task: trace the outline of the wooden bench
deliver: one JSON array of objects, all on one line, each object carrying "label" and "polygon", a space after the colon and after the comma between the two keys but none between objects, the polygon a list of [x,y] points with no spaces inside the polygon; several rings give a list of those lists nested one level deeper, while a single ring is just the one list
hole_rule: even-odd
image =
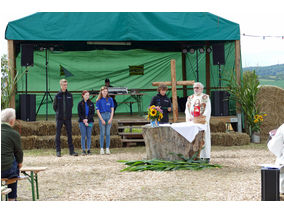
[{"label": "wooden bench", "polygon": [[[16,181],[28,179],[28,177],[26,176],[18,176],[20,177],[13,178],[7,179],[9,178],[1,178],[1,201],[2,199],[2,195],[5,195],[6,197],[6,202],[8,199],[8,195],[12,190],[11,188],[7,188],[7,185],[15,183]],[[2,190],[3,187],[3,192]],[[6,191],[5,189],[6,187]],[[3,194],[4,193],[6,194]]]},{"label": "wooden bench", "polygon": [[44,171],[48,168],[46,167],[24,167],[20,169],[21,173],[25,174],[28,178],[29,182],[31,183],[32,195],[32,200],[35,201],[35,186],[36,188],[37,199],[39,199],[38,181],[38,174],[40,171]]}]

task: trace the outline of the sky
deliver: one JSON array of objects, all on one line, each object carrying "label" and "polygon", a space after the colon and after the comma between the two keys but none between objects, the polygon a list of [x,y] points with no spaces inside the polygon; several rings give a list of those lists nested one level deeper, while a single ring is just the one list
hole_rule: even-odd
[{"label": "sky", "polygon": [[[145,0],[141,1],[119,0],[107,0],[101,1],[81,0],[74,3],[70,1],[50,0],[46,1],[26,0],[24,1],[6,0],[1,2],[0,15],[0,55],[7,54],[7,40],[5,40],[5,30],[9,21],[13,21],[38,12],[104,12],[125,12],[129,11],[134,12],[209,12],[239,24],[241,33],[241,47],[242,63],[243,67],[256,66],[266,66],[278,64],[284,64],[284,12],[282,11],[284,7],[280,0],[263,1],[249,0],[244,1],[242,0],[227,1],[223,0],[180,0],[171,1],[165,0]],[[256,36],[258,37],[243,36],[243,34]]]}]

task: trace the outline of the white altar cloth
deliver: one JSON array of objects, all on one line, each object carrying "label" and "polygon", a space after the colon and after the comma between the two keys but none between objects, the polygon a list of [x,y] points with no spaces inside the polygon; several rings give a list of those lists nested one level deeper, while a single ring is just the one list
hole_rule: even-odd
[{"label": "white altar cloth", "polygon": [[195,138],[199,131],[206,130],[206,124],[197,124],[185,122],[180,122],[182,123],[163,124],[158,125],[162,127],[165,126],[169,126],[172,128],[180,134],[185,138],[191,143],[193,142]]}]

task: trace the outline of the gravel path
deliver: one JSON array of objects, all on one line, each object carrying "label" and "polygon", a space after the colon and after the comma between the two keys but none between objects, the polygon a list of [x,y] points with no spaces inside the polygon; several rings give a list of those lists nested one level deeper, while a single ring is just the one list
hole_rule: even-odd
[{"label": "gravel path", "polygon": [[[47,166],[49,170],[39,173],[40,200],[45,201],[73,201],[77,200],[86,201],[198,201],[261,201],[261,176],[259,163],[274,163],[275,158],[267,149],[265,144],[252,144],[247,146],[231,147],[212,146],[211,163],[223,165],[221,169],[216,168],[197,171],[179,171],[157,172],[150,171],[140,172],[120,172],[121,169],[125,168],[124,164],[116,162],[119,160],[140,160],[146,158],[145,147],[140,147],[113,149],[111,155],[98,155],[99,150],[92,150],[95,154],[88,156],[83,156],[73,157],[68,155],[66,150],[61,158],[54,157],[55,150],[25,151],[24,160],[24,166]],[[31,191],[29,181],[19,181],[18,192],[18,200],[31,200]]]}]

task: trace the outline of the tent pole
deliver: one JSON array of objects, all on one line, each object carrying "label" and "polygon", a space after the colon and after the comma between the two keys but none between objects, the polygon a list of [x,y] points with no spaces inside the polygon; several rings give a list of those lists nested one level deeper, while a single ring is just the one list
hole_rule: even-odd
[{"label": "tent pole", "polygon": [[[206,92],[209,96],[210,94],[210,79],[211,81],[210,76],[211,78],[210,73],[210,53],[209,53],[206,51]],[[210,47],[207,41],[206,49]]]},{"label": "tent pole", "polygon": [[[13,83],[16,75],[16,67],[15,50],[15,45],[14,40],[8,40],[8,62],[9,72],[11,72],[12,80]],[[15,109],[15,94],[17,85],[15,83],[14,88],[12,91],[12,94],[10,98],[10,107]]]},{"label": "tent pole", "polygon": [[[237,82],[240,86],[241,83],[241,79],[240,66],[240,40],[235,40],[235,69]],[[236,105],[236,109],[238,121],[238,132],[242,132],[242,126],[241,111],[239,109],[240,103],[237,102]]]},{"label": "tent pole", "polygon": [[[183,81],[184,81],[188,80],[186,78],[186,54],[184,53],[182,53],[182,77]],[[187,87],[185,84],[183,87],[183,97],[187,97]]]}]

